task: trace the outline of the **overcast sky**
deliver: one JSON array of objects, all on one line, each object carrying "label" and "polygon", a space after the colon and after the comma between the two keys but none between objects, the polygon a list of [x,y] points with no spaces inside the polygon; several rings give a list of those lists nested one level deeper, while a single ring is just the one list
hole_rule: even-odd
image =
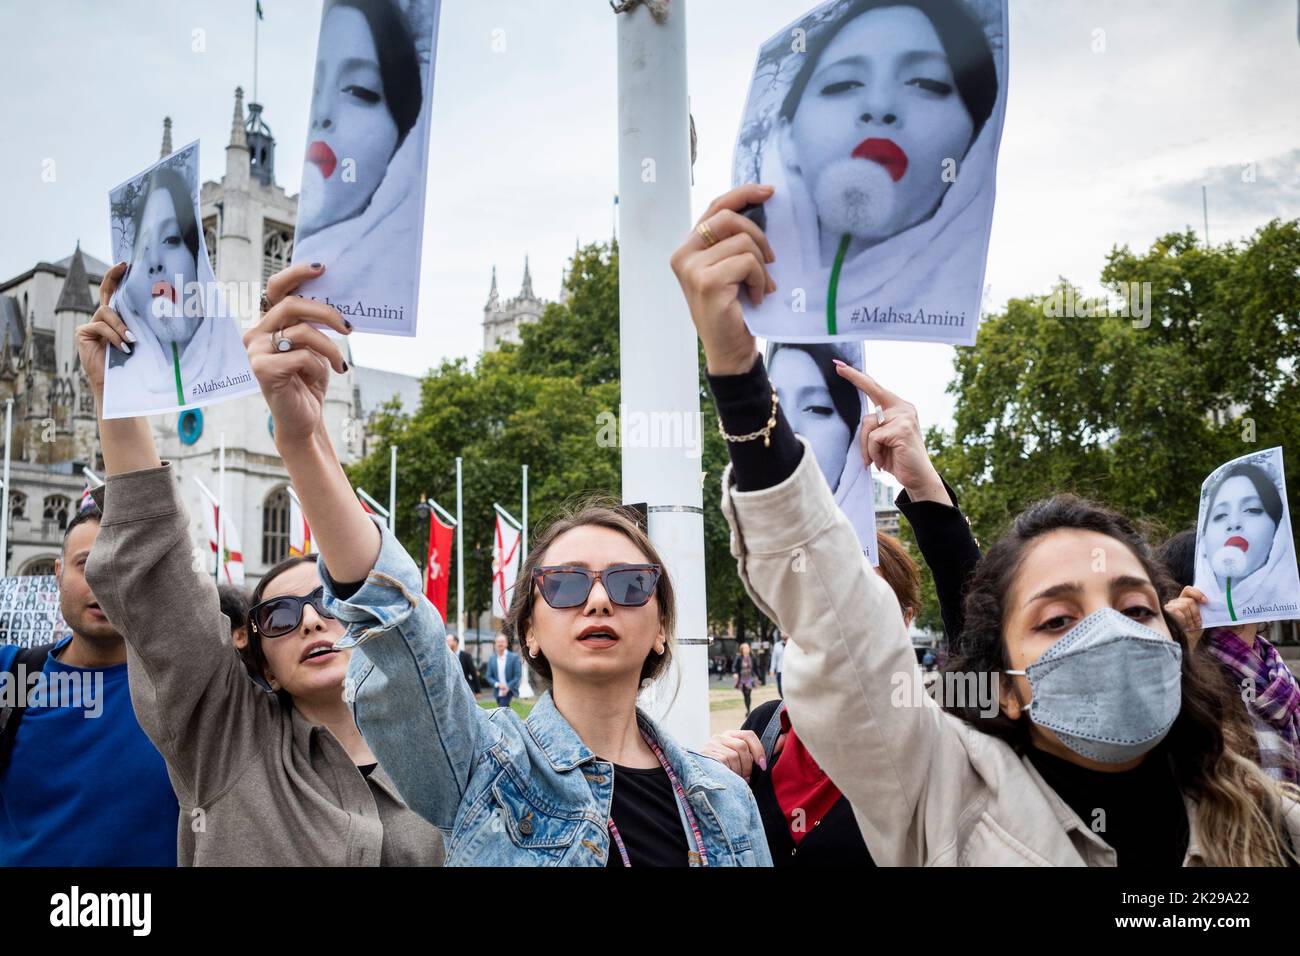
[{"label": "overcast sky", "polygon": [[[1202,226],[1201,185],[1208,184],[1210,241],[1243,238],[1272,216],[1300,217],[1300,62],[1296,0],[1012,0],[1010,12],[1010,96],[1001,150],[986,309],[1014,295],[1045,292],[1060,275],[1094,291],[1106,252],[1117,242],[1143,249],[1163,231]],[[573,245],[609,237],[617,179],[615,17],[606,0],[445,0],[439,46],[418,342],[359,335],[352,344],[360,363],[418,374],[447,356],[477,356],[491,267],[497,264],[504,297],[516,294],[528,253],[538,294],[553,299]],[[39,3],[0,2],[0,278],[69,254],[78,238],[89,253],[108,260],[107,191],[157,158],[163,115],[172,116],[176,146],[200,138],[202,178],[221,177],[236,85],[253,94],[253,0],[49,0]],[[694,207],[697,212],[728,185],[730,157],[757,47],[812,4],[803,0],[687,0],[690,90],[699,139]],[[277,180],[292,194],[299,186],[321,0],[264,0],[258,95],[277,140]],[[868,367],[918,405],[925,425],[950,422],[951,348],[877,342],[868,346]],[[42,163],[55,160],[56,181],[42,182]],[[504,31],[505,51],[492,50],[496,30]],[[1243,183],[1241,170],[1249,162],[1255,182]]]}]

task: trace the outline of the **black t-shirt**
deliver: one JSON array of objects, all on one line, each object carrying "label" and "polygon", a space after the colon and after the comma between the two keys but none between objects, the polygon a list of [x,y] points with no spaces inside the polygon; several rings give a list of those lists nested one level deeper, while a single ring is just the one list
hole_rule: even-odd
[{"label": "black t-shirt", "polygon": [[[684,867],[689,865],[688,854],[689,848],[671,781],[663,768],[639,769],[614,765],[614,780],[611,814],[633,867]],[[608,867],[623,868],[623,861],[611,833]]]},{"label": "black t-shirt", "polygon": [[1120,772],[1101,772],[1088,769],[1035,748],[1030,748],[1028,754],[1034,766],[1053,789],[1097,835],[1116,851],[1116,862],[1119,867],[1139,866],[1182,867],[1189,841],[1189,824],[1181,792],[1166,754],[1160,747],[1135,768]]}]

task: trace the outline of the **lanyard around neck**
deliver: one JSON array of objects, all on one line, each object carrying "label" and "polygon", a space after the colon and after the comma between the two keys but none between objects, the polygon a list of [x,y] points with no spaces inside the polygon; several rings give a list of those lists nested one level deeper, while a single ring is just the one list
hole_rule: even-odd
[{"label": "lanyard around neck", "polygon": [[[638,727],[643,739],[655,755],[671,783],[680,814],[688,831],[697,849],[688,853],[688,864],[692,866],[708,866],[708,858],[700,828],[677,776],[657,743],[643,728]],[[624,867],[630,869],[631,863],[624,842],[614,820],[610,817],[608,827],[612,839],[618,850]]]}]

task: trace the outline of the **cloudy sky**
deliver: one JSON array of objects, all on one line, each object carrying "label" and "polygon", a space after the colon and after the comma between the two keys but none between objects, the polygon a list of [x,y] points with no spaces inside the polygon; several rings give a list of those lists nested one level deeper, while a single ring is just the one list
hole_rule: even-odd
[{"label": "cloudy sky", "polygon": [[[1300,62],[1296,0],[1010,0],[1010,91],[988,268],[986,309],[1011,296],[1045,291],[1060,275],[1094,291],[1105,254],[1117,242],[1140,248],[1165,231],[1202,226],[1201,185],[1209,186],[1209,232],[1213,243],[1243,237],[1272,216],[1300,217]],[[358,362],[418,374],[447,356],[477,355],[491,266],[497,264],[504,295],[515,295],[528,254],[538,294],[553,299],[573,244],[610,236],[617,178],[615,17],[606,0],[445,0],[439,47],[418,343],[364,336],[352,343]],[[157,158],[162,116],[172,116],[176,146],[200,138],[205,181],[223,173],[235,85],[253,93],[253,0],[54,0],[27,4],[5,0],[0,9],[0,278],[69,254],[78,238],[89,253],[108,260],[107,191]],[[728,185],[731,152],[758,45],[813,4],[799,0],[687,0],[690,90],[700,140],[693,208],[698,211]],[[299,186],[321,0],[263,0],[258,95],[278,142],[277,180],[292,194]],[[945,424],[950,416],[951,349],[943,345],[869,344],[869,368],[919,406],[924,423]],[[55,160],[55,182],[42,181],[43,163]],[[1247,163],[1255,181],[1242,182]]]}]

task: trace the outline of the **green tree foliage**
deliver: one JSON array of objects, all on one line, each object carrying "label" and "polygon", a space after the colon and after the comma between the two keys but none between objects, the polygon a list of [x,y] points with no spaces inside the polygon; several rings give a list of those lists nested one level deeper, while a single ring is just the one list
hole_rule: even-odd
[{"label": "green tree foliage", "polygon": [[[1243,242],[1205,249],[1191,232],[1164,235],[1142,254],[1121,246],[1112,251],[1100,278],[1105,285],[1150,283],[1150,318],[1058,316],[1051,297],[1012,299],[1003,311],[984,320],[975,347],[958,350],[950,392],[957,397],[953,432],[929,431],[928,444],[942,473],[959,492],[976,533],[987,546],[1030,502],[1067,490],[1108,504],[1164,533],[1193,525],[1201,482],[1219,463],[1250,452],[1282,444],[1291,454],[1300,448],[1300,384],[1295,377],[1300,350],[1300,221],[1274,221]],[[1294,510],[1300,502],[1300,463],[1291,457],[1288,496]],[[1055,292],[1063,297],[1070,287],[1063,279]]]}]

